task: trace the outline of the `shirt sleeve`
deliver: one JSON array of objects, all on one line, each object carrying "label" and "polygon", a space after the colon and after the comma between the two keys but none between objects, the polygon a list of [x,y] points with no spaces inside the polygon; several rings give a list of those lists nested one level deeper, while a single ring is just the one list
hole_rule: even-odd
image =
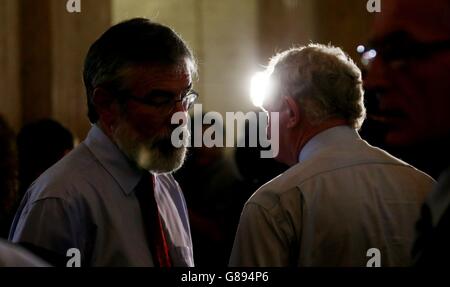
[{"label": "shirt sleeve", "polygon": [[72,248],[76,248],[81,249],[79,237],[80,233],[77,229],[76,222],[77,216],[70,209],[69,205],[62,198],[45,198],[27,204],[22,211],[17,222],[13,227],[10,238],[13,242],[18,243],[29,249],[46,260],[55,265],[61,265],[66,257],[67,251]]},{"label": "shirt sleeve", "polygon": [[229,267],[280,267],[289,265],[289,254],[290,250],[289,245],[289,238],[286,232],[283,228],[282,218],[263,207],[255,203],[247,203],[242,213],[235,239],[229,263]]}]

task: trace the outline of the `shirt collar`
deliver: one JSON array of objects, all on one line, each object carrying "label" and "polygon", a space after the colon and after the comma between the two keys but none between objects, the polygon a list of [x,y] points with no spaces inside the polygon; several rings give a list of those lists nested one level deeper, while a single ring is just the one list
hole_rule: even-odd
[{"label": "shirt collar", "polygon": [[97,125],[93,125],[84,142],[89,149],[99,161],[101,164],[111,175],[120,186],[125,194],[128,195],[132,192],[142,177],[143,171],[132,165],[124,154],[120,150],[104,133]]},{"label": "shirt collar", "polygon": [[319,133],[310,139],[304,146],[300,152],[298,158],[298,162],[302,162],[310,158],[325,148],[329,148],[331,146],[346,146],[350,139],[351,140],[360,139],[358,132],[350,127],[345,125],[342,125],[327,129]]}]

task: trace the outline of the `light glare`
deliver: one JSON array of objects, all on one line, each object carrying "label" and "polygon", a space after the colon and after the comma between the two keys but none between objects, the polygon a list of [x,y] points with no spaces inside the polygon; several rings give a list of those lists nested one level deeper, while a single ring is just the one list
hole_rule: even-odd
[{"label": "light glare", "polygon": [[253,104],[257,107],[262,107],[262,106],[270,88],[270,78],[267,72],[257,72],[252,76],[250,86],[250,96]]},{"label": "light glare", "polygon": [[363,45],[359,45],[357,48],[357,52],[359,53],[363,53],[365,51],[365,47]]}]

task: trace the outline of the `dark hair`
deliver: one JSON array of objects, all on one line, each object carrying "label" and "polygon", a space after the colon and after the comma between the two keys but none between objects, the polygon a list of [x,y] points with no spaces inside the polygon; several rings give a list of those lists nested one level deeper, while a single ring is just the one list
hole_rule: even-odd
[{"label": "dark hair", "polygon": [[195,61],[191,51],[183,40],[170,28],[143,18],[135,18],[120,23],[110,28],[98,39],[92,44],[87,54],[85,61],[83,75],[87,98],[88,110],[88,116],[91,123],[95,123],[98,119],[98,115],[92,103],[92,95],[95,88],[101,84],[107,84],[110,89],[120,91],[123,82],[120,76],[120,72],[125,68],[132,66],[139,66],[151,64],[162,65],[176,65],[181,63],[185,59],[191,60],[192,64],[192,73],[196,72]]},{"label": "dark hair", "polygon": [[19,165],[20,194],[22,195],[33,181],[43,172],[63,157],[67,151],[73,149],[74,145],[74,138],[71,132],[58,122],[51,119],[42,119],[23,126],[17,137],[17,142]]}]

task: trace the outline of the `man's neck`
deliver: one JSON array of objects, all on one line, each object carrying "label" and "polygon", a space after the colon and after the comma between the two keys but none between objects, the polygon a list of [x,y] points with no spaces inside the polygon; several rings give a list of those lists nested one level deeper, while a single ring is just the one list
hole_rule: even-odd
[{"label": "man's neck", "polygon": [[113,140],[112,137],[112,131],[106,127],[104,123],[102,121],[98,120],[94,125],[96,125],[109,139]]},{"label": "man's neck", "polygon": [[328,120],[323,122],[317,125],[311,125],[305,128],[301,135],[298,139],[296,146],[297,148],[296,150],[295,161],[293,161],[293,164],[297,164],[300,153],[306,144],[314,137],[318,134],[324,131],[334,127],[339,126],[348,125],[348,121],[341,119],[330,119]]}]

